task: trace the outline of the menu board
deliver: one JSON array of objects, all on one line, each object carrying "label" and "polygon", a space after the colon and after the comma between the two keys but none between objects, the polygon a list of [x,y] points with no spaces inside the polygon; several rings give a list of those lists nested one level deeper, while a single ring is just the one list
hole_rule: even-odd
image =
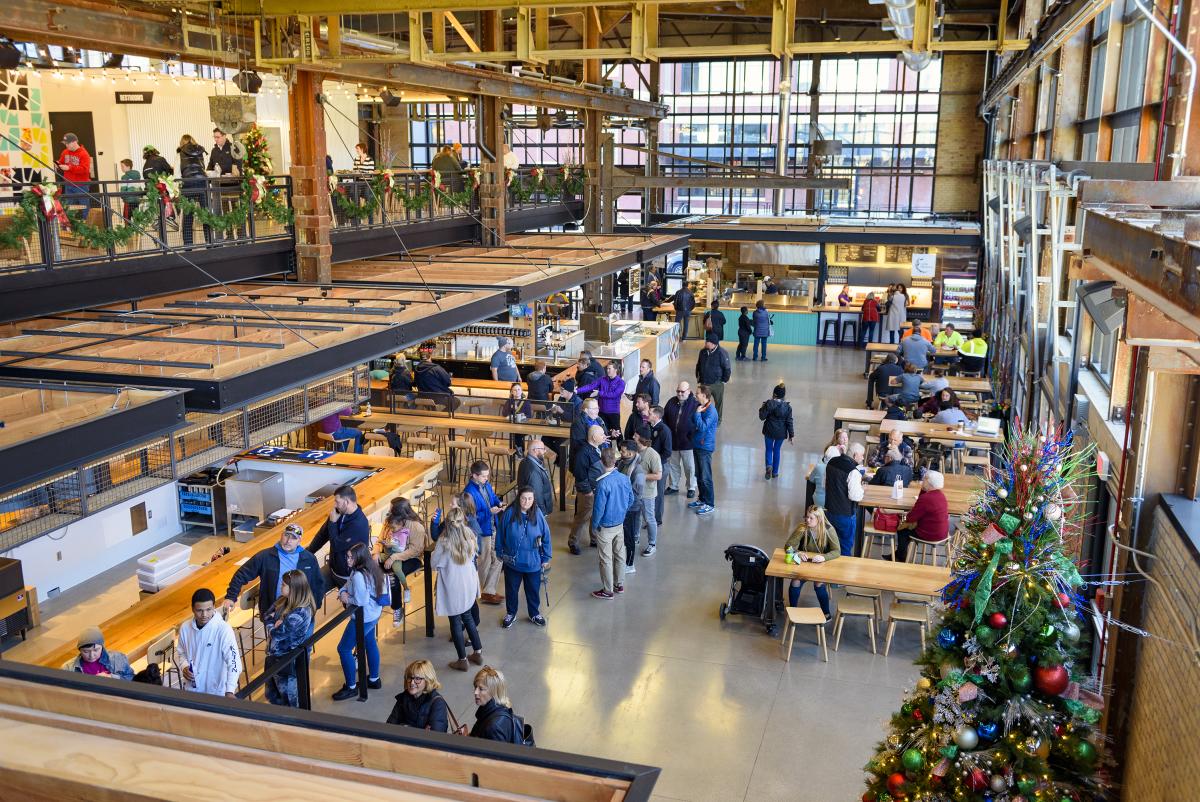
[{"label": "menu board", "polygon": [[844,263],[873,263],[877,261],[878,246],[872,245],[838,245],[836,252],[836,261]]}]

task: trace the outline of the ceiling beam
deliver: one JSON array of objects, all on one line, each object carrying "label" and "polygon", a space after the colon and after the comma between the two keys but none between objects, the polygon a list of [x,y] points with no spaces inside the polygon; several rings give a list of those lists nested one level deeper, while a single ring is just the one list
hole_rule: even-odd
[{"label": "ceiling beam", "polygon": [[[324,16],[332,14],[379,14],[404,13],[410,11],[459,11],[506,10],[518,7],[533,8],[567,8],[628,7],[631,0],[590,0],[586,3],[557,0],[474,0],[336,0],[235,0],[225,0],[223,7],[226,13],[249,16]],[[684,5],[695,0],[648,0],[656,5]]]}]

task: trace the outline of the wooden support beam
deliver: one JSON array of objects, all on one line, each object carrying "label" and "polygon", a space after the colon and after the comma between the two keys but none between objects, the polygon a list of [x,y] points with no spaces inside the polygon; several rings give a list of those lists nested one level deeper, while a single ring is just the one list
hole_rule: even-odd
[{"label": "wooden support beam", "polygon": [[323,107],[319,101],[324,75],[310,71],[297,71],[296,78],[290,87],[288,101],[291,163],[290,170],[293,181],[293,207],[295,211],[296,267],[300,281],[331,282],[331,264],[332,248],[330,238],[331,211],[325,164],[327,149]]},{"label": "wooden support beam", "polygon": [[793,41],[796,15],[796,0],[772,0],[771,53],[775,58],[780,58],[786,55],[788,46]]},{"label": "wooden support beam", "polygon": [[423,63],[426,59],[426,45],[423,30],[423,11],[409,11],[408,16],[409,40],[409,60],[415,63]]},{"label": "wooden support beam", "polygon": [[1137,346],[1166,346],[1174,348],[1200,348],[1200,335],[1166,316],[1162,309],[1147,302],[1131,291],[1127,296],[1128,302],[1126,313],[1125,336],[1127,344]]},{"label": "wooden support beam", "polygon": [[445,11],[446,18],[454,29],[466,44],[469,50],[476,53],[480,52],[481,48],[466,30],[452,11]]},{"label": "wooden support beam", "polygon": [[334,14],[330,14],[326,21],[328,50],[330,58],[336,59],[341,57],[341,39],[340,34],[341,30],[340,19],[340,15]]},{"label": "wooden support beam", "polygon": [[431,11],[432,35],[432,46],[435,53],[446,53],[446,11]]},{"label": "wooden support beam", "polygon": [[538,8],[534,9],[534,50],[546,51],[550,49],[549,34],[550,8]]}]

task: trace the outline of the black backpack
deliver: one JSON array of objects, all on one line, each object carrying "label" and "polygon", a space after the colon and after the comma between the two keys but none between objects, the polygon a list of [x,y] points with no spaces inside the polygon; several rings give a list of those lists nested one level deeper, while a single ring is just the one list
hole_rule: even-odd
[{"label": "black backpack", "polygon": [[532,726],[523,722],[521,718],[517,716],[510,708],[507,712],[512,728],[510,742],[516,744],[531,747],[536,747]]}]

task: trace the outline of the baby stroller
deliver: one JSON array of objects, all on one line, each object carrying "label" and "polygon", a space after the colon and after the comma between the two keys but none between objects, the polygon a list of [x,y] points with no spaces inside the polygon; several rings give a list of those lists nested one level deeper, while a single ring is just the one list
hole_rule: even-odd
[{"label": "baby stroller", "polygon": [[719,606],[719,615],[722,621],[728,613],[751,615],[763,617],[765,604],[767,599],[767,582],[766,571],[770,557],[761,549],[751,545],[735,544],[728,547],[724,553],[726,560],[732,563],[732,579],[727,600]]}]

